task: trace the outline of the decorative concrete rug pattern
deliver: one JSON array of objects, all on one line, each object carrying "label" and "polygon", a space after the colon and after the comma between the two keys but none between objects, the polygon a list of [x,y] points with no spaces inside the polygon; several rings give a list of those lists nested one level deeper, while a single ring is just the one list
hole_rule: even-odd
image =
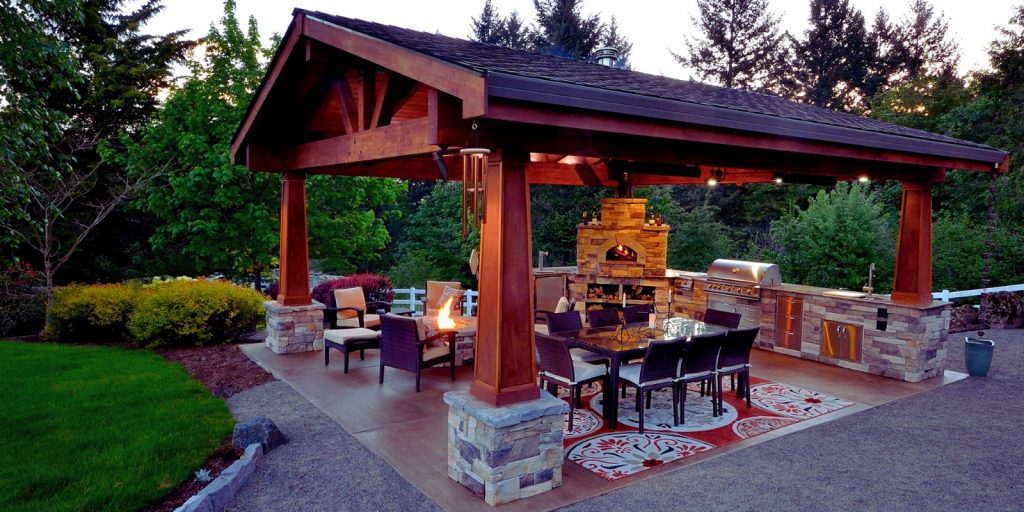
[{"label": "decorative concrete rug pattern", "polygon": [[[603,395],[600,384],[584,387],[581,407],[574,411],[574,428],[569,432],[567,420],[565,432],[566,458],[608,480],[614,480],[628,476],[708,450],[762,434],[851,406],[855,403],[796,386],[751,377],[751,408],[747,407],[745,399],[736,397],[727,378],[724,382],[723,415],[713,417],[711,396],[701,396],[699,384],[691,384],[687,389],[683,416],[680,425],[673,425],[671,389],[658,390],[652,394],[651,407],[643,409],[645,433],[640,435],[635,389],[630,388],[625,399],[619,398],[619,427],[613,431],[607,428],[602,417]],[[568,394],[559,392],[559,396],[568,401]]]}]

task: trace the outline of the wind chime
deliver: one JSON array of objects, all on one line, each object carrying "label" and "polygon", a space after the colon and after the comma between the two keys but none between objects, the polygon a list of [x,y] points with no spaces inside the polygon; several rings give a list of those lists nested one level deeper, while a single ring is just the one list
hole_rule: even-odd
[{"label": "wind chime", "polygon": [[[460,150],[463,168],[462,217],[462,230],[464,238],[468,237],[470,217],[472,218],[473,226],[479,228],[482,216],[480,209],[480,204],[483,199],[484,185],[484,172],[488,164],[488,156],[491,150],[481,147],[468,147]],[[474,120],[472,127],[474,138],[474,143],[477,143],[476,136],[477,125]]]}]

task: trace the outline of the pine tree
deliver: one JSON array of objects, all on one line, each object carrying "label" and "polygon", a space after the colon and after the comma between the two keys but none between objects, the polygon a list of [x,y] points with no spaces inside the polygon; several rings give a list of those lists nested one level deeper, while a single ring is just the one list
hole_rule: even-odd
[{"label": "pine tree", "polygon": [[778,29],[779,18],[768,11],[768,0],[697,0],[701,19],[691,18],[692,22],[703,34],[698,38],[686,38],[688,55],[671,54],[681,65],[692,67],[702,80],[711,80],[726,87],[760,91],[772,90],[777,84],[778,73],[773,64],[778,62],[782,53],[783,38]]},{"label": "pine tree", "polygon": [[618,52],[618,59],[614,67],[625,69],[630,69],[629,59],[632,48],[632,44],[625,35],[621,34],[617,21],[615,16],[612,16],[602,37],[601,46],[615,48]]},{"label": "pine tree", "polygon": [[534,0],[537,18],[537,22],[533,37],[533,46],[535,50],[558,56],[575,59],[588,59],[599,45],[606,28],[598,15],[584,16],[581,11],[582,0]]},{"label": "pine tree", "polygon": [[838,110],[850,110],[861,106],[864,99],[862,89],[866,83],[867,69],[872,57],[864,18],[860,11],[851,7],[848,0],[811,0],[810,27],[805,33],[802,41],[790,36],[794,60],[792,72],[792,79],[796,86],[796,98],[804,102]]},{"label": "pine tree", "polygon": [[926,0],[913,0],[910,13],[900,23],[901,35],[905,46],[906,58],[904,66],[905,74],[901,81],[915,81],[926,75],[935,75],[949,77],[955,74],[959,58],[959,50],[957,44],[947,38],[948,22],[942,13],[935,14],[933,6]]},{"label": "pine tree", "polygon": [[518,49],[527,49],[530,43],[529,32],[523,23],[517,12],[513,11],[507,18],[503,18],[497,9],[493,7],[491,0],[486,0],[479,18],[472,18],[472,30],[471,39],[483,43]]}]

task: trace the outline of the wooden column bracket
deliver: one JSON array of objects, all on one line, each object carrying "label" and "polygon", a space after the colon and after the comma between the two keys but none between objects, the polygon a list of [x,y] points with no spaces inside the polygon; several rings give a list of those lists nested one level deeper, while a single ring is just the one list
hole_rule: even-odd
[{"label": "wooden column bracket", "polygon": [[487,172],[487,192],[484,197],[484,214],[481,226],[481,247],[480,251],[478,325],[475,347],[474,378],[469,391],[477,398],[497,407],[539,398],[534,351],[533,307],[529,284],[532,278],[529,186],[527,178],[528,152],[505,149],[491,153]]},{"label": "wooden column bracket", "polygon": [[912,305],[929,304],[932,300],[932,184],[928,182],[903,182],[903,187],[892,299],[896,303]]},{"label": "wooden column bracket", "polygon": [[307,305],[312,304],[309,287],[308,236],[306,214],[305,175],[296,173],[284,173],[282,183],[281,217],[280,228],[280,273],[279,292],[276,301],[283,306]]}]

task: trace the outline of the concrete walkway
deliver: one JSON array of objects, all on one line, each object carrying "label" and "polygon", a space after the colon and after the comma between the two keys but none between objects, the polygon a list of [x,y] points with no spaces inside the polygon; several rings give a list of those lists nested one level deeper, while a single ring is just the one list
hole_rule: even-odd
[{"label": "concrete walkway", "polygon": [[[990,332],[998,347],[989,378],[962,380],[867,410],[657,475],[569,506],[566,510],[602,510],[628,508],[638,510],[942,510],[959,509],[1020,510],[1019,496],[1024,492],[1020,434],[1024,403],[1021,398],[1024,355],[1024,330]],[[235,395],[229,403],[240,420],[253,415],[269,415],[291,438],[291,444],[269,453],[234,505],[234,510],[436,510],[428,498],[338,424],[281,381]],[[950,337],[950,370],[963,371],[963,334]]]}]

